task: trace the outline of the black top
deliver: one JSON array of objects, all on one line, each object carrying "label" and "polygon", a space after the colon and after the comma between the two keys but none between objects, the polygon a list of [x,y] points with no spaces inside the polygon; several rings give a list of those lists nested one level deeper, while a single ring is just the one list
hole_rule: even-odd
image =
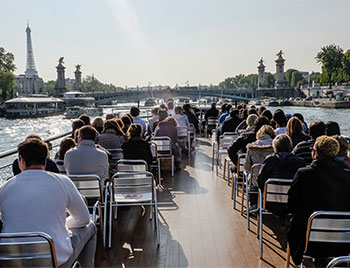
[{"label": "black top", "polygon": [[[48,171],[56,173],[60,173],[58,168],[55,162],[49,158],[48,158],[46,163],[45,170]],[[12,165],[12,170],[15,177],[17,175],[22,172],[21,171],[19,167],[18,160],[19,159],[15,159]]]},{"label": "black top", "polygon": [[207,121],[209,117],[214,117],[218,118],[219,114],[219,111],[215,108],[210,108],[205,114],[205,120]]},{"label": "black top", "polygon": [[140,159],[145,160],[148,164],[150,166],[152,162],[152,154],[150,146],[150,144],[146,141],[142,139],[136,140],[128,139],[122,146],[124,158],[127,159]]}]

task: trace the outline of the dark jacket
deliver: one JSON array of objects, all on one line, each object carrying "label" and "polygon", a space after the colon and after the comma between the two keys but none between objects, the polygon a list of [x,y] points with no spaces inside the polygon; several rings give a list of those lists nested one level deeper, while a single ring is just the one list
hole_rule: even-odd
[{"label": "dark jacket", "polygon": [[274,153],[266,157],[260,170],[258,177],[258,184],[260,189],[264,191],[264,186],[266,181],[270,178],[292,179],[299,168],[306,166],[304,160],[300,158],[289,152],[281,152],[279,153]]},{"label": "dark jacket", "polygon": [[205,120],[207,121],[209,117],[216,117],[216,119],[219,115],[219,111],[215,108],[210,108],[205,114]]},{"label": "dark jacket", "polygon": [[241,133],[241,134],[228,148],[228,154],[230,158],[234,165],[237,165],[238,155],[240,153],[245,153],[247,144],[251,143],[255,141],[256,141],[256,135],[254,129],[252,129]]},{"label": "dark jacket", "polygon": [[176,144],[177,142],[177,129],[173,124],[172,122],[168,121],[160,121],[154,131],[154,136],[166,136],[171,138],[173,144]]},{"label": "dark jacket", "polygon": [[[332,159],[319,159],[313,161],[310,167],[302,168],[297,171],[292,185],[288,193],[288,210],[292,215],[292,219],[288,227],[287,235],[291,250],[291,255],[295,264],[300,264],[305,246],[305,242],[307,222],[309,217],[313,212],[321,210],[330,211],[350,211],[350,172],[344,170]],[[310,251],[307,253],[314,257],[340,256],[350,254],[350,249],[349,244],[336,245],[331,246],[327,245],[310,247]]]},{"label": "dark jacket", "polygon": [[129,139],[125,142],[124,142],[122,146],[124,158],[127,159],[140,159],[145,160],[148,164],[150,166],[152,162],[152,154],[150,146],[150,144],[146,141],[141,138],[137,140],[133,139]]},{"label": "dark jacket", "polygon": [[298,144],[303,141],[307,141],[310,140],[310,136],[309,136],[305,134],[303,135],[294,135],[291,137],[293,148]]},{"label": "dark jacket", "polygon": [[195,114],[190,111],[184,111],[184,114],[187,115],[188,119],[190,124],[193,124],[197,132],[199,130],[198,125],[198,120]]},{"label": "dark jacket", "polygon": [[[56,173],[60,173],[58,168],[55,162],[49,158],[48,158],[46,163],[45,170],[48,171]],[[19,167],[18,160],[19,159],[15,159],[12,165],[12,170],[15,177],[17,175],[22,172],[21,171]]]},{"label": "dark jacket", "polygon": [[225,120],[222,126],[221,133],[221,135],[225,133],[226,132],[235,132],[236,129],[239,124],[241,123],[241,119],[237,118],[239,117],[233,116],[235,117],[230,117],[229,119]]},{"label": "dark jacket", "polygon": [[311,139],[307,141],[303,141],[297,144],[293,150],[293,153],[297,156],[301,158],[303,158],[307,165],[310,165],[312,161],[312,157],[311,152],[313,146],[315,142],[315,140],[313,139]]}]

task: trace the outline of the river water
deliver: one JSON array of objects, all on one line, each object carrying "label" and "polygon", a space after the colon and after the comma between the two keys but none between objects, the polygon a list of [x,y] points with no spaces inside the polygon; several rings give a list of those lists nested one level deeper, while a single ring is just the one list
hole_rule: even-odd
[{"label": "river water", "polygon": [[[14,148],[21,142],[23,141],[26,136],[32,133],[37,133],[43,138],[47,138],[54,135],[65,132],[70,130],[73,119],[66,119],[62,114],[57,116],[52,116],[43,118],[25,119],[12,119],[0,118],[0,152]],[[314,120],[335,121],[339,123],[342,135],[350,136],[350,114],[348,109],[330,109],[318,108],[285,106],[287,107],[266,107],[272,111],[278,108],[283,109],[287,113],[294,114],[292,113],[302,113],[308,125]],[[104,115],[111,112],[112,108],[104,108]],[[0,160],[0,164],[4,164],[5,159]]]}]

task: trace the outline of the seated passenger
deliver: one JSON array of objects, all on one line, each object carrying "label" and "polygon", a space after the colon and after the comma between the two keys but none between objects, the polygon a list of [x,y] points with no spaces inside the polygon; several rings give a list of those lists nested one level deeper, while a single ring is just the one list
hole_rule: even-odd
[{"label": "seated passenger", "polygon": [[222,124],[229,115],[230,109],[231,111],[232,106],[231,104],[227,104],[225,105],[227,106],[222,106],[222,108],[224,107],[225,110],[223,112],[220,116],[219,119],[219,124]]},{"label": "seated passenger", "polygon": [[124,125],[123,129],[122,129],[124,133],[127,133],[129,126],[133,123],[133,119],[131,115],[130,114],[126,114],[122,116],[121,119]]},{"label": "seated passenger", "polygon": [[83,121],[80,119],[75,119],[72,123],[72,132],[71,136],[74,140],[75,136],[75,131],[85,125],[84,121]]},{"label": "seated passenger", "polygon": [[286,134],[291,138],[292,142],[293,148],[299,143],[303,141],[306,141],[310,139],[310,135],[309,137],[303,130],[303,125],[301,121],[296,117],[293,117],[289,120],[288,121],[286,129]]},{"label": "seated passenger", "polygon": [[190,104],[185,104],[184,106],[183,104],[184,113],[188,118],[189,123],[194,125],[197,133],[199,130],[199,123],[196,115],[192,108],[191,108]]},{"label": "seated passenger", "polygon": [[281,109],[278,109],[274,112],[273,117],[273,121],[275,122],[276,126],[275,132],[276,136],[280,134],[285,134],[286,132],[286,127],[287,121],[286,117],[284,113]]},{"label": "seated passenger", "polygon": [[126,159],[141,159],[146,161],[149,167],[151,166],[152,160],[152,154],[151,150],[150,145],[148,142],[143,139],[142,130],[142,128],[140,124],[131,124],[127,133],[128,137],[128,138],[124,143],[122,146],[124,157]]},{"label": "seated passenger", "polygon": [[213,117],[218,118],[219,114],[219,112],[216,108],[216,103],[214,102],[212,103],[211,104],[211,108],[208,110],[207,111],[205,114],[205,121],[209,121],[208,120],[209,117]]},{"label": "seated passenger", "polygon": [[[313,146],[312,153],[313,160],[310,167],[302,168],[298,170],[288,193],[288,211],[293,215],[289,226],[287,234],[293,260],[296,265],[300,264],[305,246],[306,230],[308,218],[315,211],[350,211],[350,172],[346,171],[334,161],[334,157],[338,154],[339,148],[339,144],[334,138],[326,136],[319,136]],[[340,256],[350,254],[350,249],[349,244],[337,245],[332,244],[332,246],[319,246],[312,251],[312,246],[307,253],[316,258]]]},{"label": "seated passenger", "polygon": [[102,131],[104,127],[104,122],[102,118],[103,117],[97,117],[93,120],[92,125],[95,128],[99,134],[101,134]]},{"label": "seated passenger", "polygon": [[90,117],[84,114],[82,115],[80,115],[79,118],[81,120],[84,122],[84,125],[91,125],[91,122]]},{"label": "seated passenger", "polygon": [[[242,132],[238,138],[234,140],[234,141],[228,148],[228,154],[231,160],[234,165],[237,165],[238,155],[240,153],[245,153],[246,151],[246,146],[250,143],[256,141],[256,134],[263,125],[269,125],[269,120],[265,117],[259,117],[254,121],[254,126],[250,129],[244,132]],[[247,121],[252,116],[257,116],[255,115],[249,115]]]},{"label": "seated passenger", "polygon": [[304,141],[299,143],[294,147],[293,152],[296,156],[303,158],[307,165],[311,164],[312,160],[312,154],[311,156],[312,147],[319,136],[325,135],[326,127],[324,123],[320,120],[318,120],[311,123],[309,128],[309,132],[311,137],[308,141]]},{"label": "seated passenger", "polygon": [[123,146],[122,145],[126,140],[126,135],[125,137],[124,133],[118,124],[115,120],[116,119],[110,119],[105,122],[103,131],[102,132],[97,138],[97,143],[107,150],[110,149],[119,149]]},{"label": "seated passenger", "polygon": [[56,153],[55,158],[56,164],[61,174],[66,172],[63,165],[64,158],[67,151],[75,147],[76,145],[76,144],[73,138],[67,137],[62,140],[59,146],[59,151]]},{"label": "seated passenger", "polygon": [[95,141],[97,133],[95,129],[91,126],[85,126],[80,128],[78,132],[78,146],[66,152],[64,163],[64,167],[68,175],[69,174],[95,174],[99,176],[104,186],[104,180],[108,179],[109,173],[109,166],[108,157],[107,153],[100,149],[96,148],[94,141]]},{"label": "seated passenger", "polygon": [[176,121],[177,121],[178,125],[178,126],[183,127],[187,127],[187,129],[190,125],[187,117],[184,113],[183,115],[183,108],[180,106],[176,106],[175,109],[175,114],[173,116]]},{"label": "seated passenger", "polygon": [[154,132],[159,123],[168,117],[168,114],[166,109],[161,109],[163,108],[159,109],[158,114],[158,120],[153,123],[153,126],[152,133]]},{"label": "seated passenger", "polygon": [[235,131],[237,127],[241,122],[242,121],[240,117],[239,119],[239,110],[237,109],[231,109],[229,119],[228,116],[224,122],[223,122],[220,135],[224,134],[226,132],[235,132]]},{"label": "seated passenger", "polygon": [[150,134],[152,133],[154,128],[153,127],[154,123],[158,121],[158,116],[159,108],[157,107],[153,107],[151,111],[152,117],[153,118],[149,119],[147,127],[147,133]]},{"label": "seated passenger", "polygon": [[[54,243],[58,265],[62,265],[65,267],[71,267],[76,258],[82,267],[94,267],[94,261],[96,246],[96,227],[90,220],[89,212],[80,194],[72,181],[65,176],[45,171],[45,166],[48,155],[48,147],[41,139],[35,139],[27,139],[18,145],[19,165],[22,172],[18,175],[12,178],[2,185],[0,189],[0,210],[3,222],[2,232],[7,233],[34,232],[42,232],[46,233],[52,237]],[[66,211],[68,211],[69,215],[67,218]]]},{"label": "seated passenger", "polygon": [[168,109],[167,113],[168,111],[168,115],[173,116],[175,115],[174,107],[174,103],[173,101],[169,101],[167,104]]},{"label": "seated passenger", "polygon": [[255,164],[263,163],[265,157],[272,153],[273,153],[272,142],[275,137],[275,135],[274,131],[272,127],[264,124],[256,134],[256,141],[251,143],[247,145],[247,152],[246,159],[244,165],[246,171],[250,171],[251,167]]},{"label": "seated passenger", "polygon": [[[48,157],[45,166],[45,170],[48,171],[56,173],[58,173],[60,172],[55,162]],[[15,176],[20,173],[21,173],[21,170],[19,166],[18,158],[14,160],[12,165],[12,169],[14,176]],[[25,140],[30,139],[37,139],[41,141],[42,141],[41,137],[39,135],[35,134],[29,134],[31,135],[27,136]]]},{"label": "seated passenger", "polygon": [[248,114],[248,110],[246,109],[241,109],[240,112],[240,116],[242,121],[241,122],[236,128],[237,129],[233,132],[237,132],[235,133],[239,134],[244,130],[247,128],[247,124],[246,119],[247,119],[249,115]]},{"label": "seated passenger", "polygon": [[143,121],[139,115],[140,115],[140,109],[134,106],[132,108],[131,106],[130,113],[131,117],[132,115],[133,123],[137,124],[136,123],[141,125],[142,127],[143,134],[146,130],[146,125],[144,121]]}]

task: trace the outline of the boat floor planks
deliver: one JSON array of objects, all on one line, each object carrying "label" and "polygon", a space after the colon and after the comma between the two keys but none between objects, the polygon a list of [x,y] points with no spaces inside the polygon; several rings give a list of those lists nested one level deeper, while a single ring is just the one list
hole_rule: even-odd
[{"label": "boat floor planks", "polygon": [[[101,253],[97,255],[96,266],[101,267],[283,267],[285,262],[285,235],[279,231],[279,226],[273,217],[266,217],[266,225],[264,225],[264,260],[259,260],[259,241],[256,236],[256,218],[252,218],[250,232],[247,228],[246,218],[242,217],[239,210],[234,210],[231,198],[231,188],[226,181],[222,179],[222,168],[217,177],[211,169],[211,159],[212,147],[208,139],[200,138],[197,142],[196,150],[191,156],[191,160],[184,156],[182,165],[183,169],[175,174],[175,178],[171,178],[170,173],[162,172],[163,179],[163,188],[159,189],[158,195],[161,243],[158,248],[156,244],[156,235],[154,221],[149,219],[149,206],[143,211],[142,207],[118,208],[118,220],[114,221],[112,243],[112,249],[106,249],[103,258]],[[276,232],[282,241],[276,241]],[[100,241],[98,247],[103,247]]]}]

